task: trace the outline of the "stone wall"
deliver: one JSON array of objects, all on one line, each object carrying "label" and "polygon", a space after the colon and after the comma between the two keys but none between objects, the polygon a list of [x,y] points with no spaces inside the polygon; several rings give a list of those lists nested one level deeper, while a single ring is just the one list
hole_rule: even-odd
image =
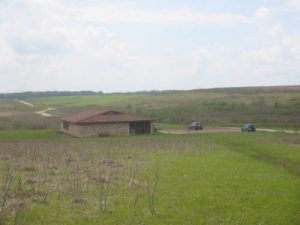
[{"label": "stone wall", "polygon": [[129,124],[127,123],[108,123],[98,124],[80,125],[69,123],[69,128],[70,129],[66,130],[62,128],[62,131],[71,135],[79,137],[100,136],[120,136],[129,135]]}]

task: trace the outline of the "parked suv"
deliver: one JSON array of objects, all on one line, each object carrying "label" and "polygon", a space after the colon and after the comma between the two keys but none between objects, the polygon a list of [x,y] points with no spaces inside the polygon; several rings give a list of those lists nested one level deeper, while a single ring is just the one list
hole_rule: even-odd
[{"label": "parked suv", "polygon": [[255,132],[256,130],[256,128],[254,124],[245,124],[241,129],[242,132]]},{"label": "parked suv", "polygon": [[203,128],[202,123],[200,122],[193,122],[189,125],[189,129],[194,130],[202,130]]}]

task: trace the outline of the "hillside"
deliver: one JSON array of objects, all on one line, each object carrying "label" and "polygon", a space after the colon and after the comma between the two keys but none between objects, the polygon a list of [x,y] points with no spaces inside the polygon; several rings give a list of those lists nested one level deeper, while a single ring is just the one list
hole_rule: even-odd
[{"label": "hillside", "polygon": [[[35,107],[29,108],[11,100],[1,100],[0,111],[19,111],[26,112],[28,117],[30,117],[31,125],[36,122],[34,118],[38,121],[44,120],[42,126],[47,126],[47,121],[51,120],[51,126],[58,126],[59,118],[63,115],[84,110],[88,108],[110,108],[127,112],[132,112],[133,107],[136,113],[154,118],[157,122],[185,124],[192,120],[202,120],[206,126],[239,126],[244,123],[255,123],[259,126],[270,127],[286,127],[296,129],[300,128],[300,86],[281,86],[277,87],[254,87],[232,88],[205,89],[186,91],[158,92],[150,92],[107,94],[84,96],[63,96],[32,98],[26,100],[35,105]],[[40,110],[49,107],[57,108],[53,113],[57,118],[41,118],[31,113],[34,110]],[[14,123],[18,122],[19,126],[27,126],[29,122],[24,123],[24,115],[21,119],[16,116],[9,120]],[[9,122],[6,121],[7,127]]]}]

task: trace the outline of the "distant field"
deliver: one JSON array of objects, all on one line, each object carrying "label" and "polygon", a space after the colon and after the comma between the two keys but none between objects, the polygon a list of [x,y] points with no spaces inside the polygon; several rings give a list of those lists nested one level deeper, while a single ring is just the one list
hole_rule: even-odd
[{"label": "distant field", "polygon": [[136,95],[132,94],[134,95],[110,95],[88,96],[73,96],[51,97],[45,97],[41,98],[31,99],[30,100],[34,104],[38,106],[42,106],[59,107],[57,108],[64,107],[71,107],[78,106],[76,107],[85,106],[97,106],[102,107],[116,105],[120,104],[123,102],[129,102],[138,98],[143,97],[148,95]]},{"label": "distant field", "polygon": [[[281,87],[263,87],[241,88],[229,88],[186,91],[179,91],[168,93],[128,94],[81,96],[46,97],[30,99],[25,99],[34,104],[34,108],[27,107],[19,103],[6,100],[0,100],[0,112],[12,110],[26,112],[52,107],[57,109],[51,112],[57,117],[56,122],[51,119],[47,127],[47,121],[39,122],[37,126],[34,125],[34,121],[39,121],[36,116],[33,119],[25,119],[26,121],[30,120],[32,125],[35,127],[53,128],[55,123],[57,129],[59,124],[59,119],[61,116],[86,110],[92,108],[109,108],[126,112],[131,112],[134,107],[136,114],[147,116],[155,119],[158,123],[169,124],[177,124],[182,127],[187,125],[192,120],[199,120],[203,122],[205,126],[240,126],[245,123],[254,123],[259,127],[269,127],[295,129],[300,129],[300,86],[285,86]],[[22,123],[24,123],[24,128],[28,128],[28,124],[25,123],[24,118],[16,118],[12,121],[17,121],[22,128]],[[5,124],[9,125],[7,120]]]},{"label": "distant field", "polygon": [[185,124],[192,120],[200,120],[209,126],[214,126],[218,125],[225,126],[239,126],[244,123],[251,122],[262,126],[283,127],[298,128],[300,125],[300,86],[288,87],[244,88],[214,89],[206,90],[184,91],[162,94],[151,95],[111,96],[58,97],[32,100],[34,103],[40,105],[48,105],[56,107],[63,113],[74,110],[74,108],[91,107],[102,107],[115,108],[124,111],[131,112],[133,104],[137,113],[155,118],[159,122]]},{"label": "distant field", "polygon": [[0,171],[2,188],[1,197],[0,219],[2,224],[94,224],[113,225],[117,224],[132,225],[144,224],[163,225],[169,224],[176,225],[255,225],[296,225],[300,224],[300,142],[299,135],[283,134],[272,134],[260,132],[253,134],[236,133],[226,134],[172,135],[160,135],[78,139],[58,134],[50,130],[33,131],[15,130],[15,131],[0,131]]}]

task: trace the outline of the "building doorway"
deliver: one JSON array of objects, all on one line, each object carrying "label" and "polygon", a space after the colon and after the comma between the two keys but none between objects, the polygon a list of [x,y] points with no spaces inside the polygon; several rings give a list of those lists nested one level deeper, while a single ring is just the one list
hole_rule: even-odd
[{"label": "building doorway", "polygon": [[130,122],[129,126],[130,128],[130,134],[150,134],[151,132],[151,122]]}]

